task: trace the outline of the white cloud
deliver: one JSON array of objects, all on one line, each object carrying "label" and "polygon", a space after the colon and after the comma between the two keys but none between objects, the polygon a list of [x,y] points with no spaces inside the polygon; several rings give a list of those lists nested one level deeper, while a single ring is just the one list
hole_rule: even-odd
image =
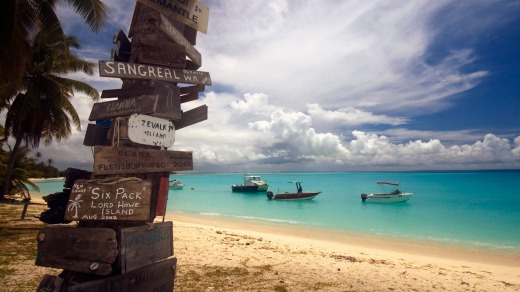
[{"label": "white cloud", "polygon": [[[175,145],[170,149],[193,151],[196,170],[239,171],[244,169],[273,170],[362,170],[520,168],[520,136],[511,141],[476,129],[450,131],[424,131],[405,128],[417,116],[448,108],[458,93],[472,89],[488,76],[486,69],[466,70],[479,57],[470,46],[459,46],[442,55],[433,58],[427,53],[446,23],[433,22],[441,10],[470,12],[477,4],[469,5],[450,0],[384,1],[318,1],[314,0],[218,1],[203,1],[211,8],[208,34],[198,34],[196,47],[202,54],[203,66],[200,70],[210,72],[214,84],[198,100],[181,105],[184,111],[205,104],[209,107],[208,120],[177,131]],[[115,28],[123,28],[127,33],[134,7],[125,1],[106,1],[111,10],[110,23],[104,30],[105,46],[87,43],[79,53],[95,62],[106,57],[112,47],[111,36]],[[88,166],[92,157],[90,148],[82,145],[84,131],[64,142],[38,150],[64,168],[76,165]],[[121,87],[121,80],[101,77],[97,73],[92,78],[83,74],[72,75],[91,84],[100,90]],[[72,100],[81,116],[84,130],[92,105],[88,98],[79,95]],[[459,29],[475,29],[474,35],[493,24],[497,16],[486,15],[486,25],[474,27],[471,23],[480,19],[465,18]],[[69,28],[80,27],[78,17],[66,9],[60,10]],[[384,125],[386,130],[362,130],[368,125]]]}]

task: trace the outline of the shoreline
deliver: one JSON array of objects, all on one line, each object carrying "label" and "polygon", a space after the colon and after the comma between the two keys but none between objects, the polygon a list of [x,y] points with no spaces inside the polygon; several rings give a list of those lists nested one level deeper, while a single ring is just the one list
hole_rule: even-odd
[{"label": "shoreline", "polygon": [[[214,228],[220,227],[239,230],[245,233],[249,232],[267,234],[279,236],[285,235],[303,240],[323,241],[338,245],[347,245],[351,248],[373,252],[382,251],[389,253],[401,254],[413,256],[426,256],[441,260],[455,260],[520,268],[520,253],[512,254],[505,251],[498,251],[483,247],[474,247],[437,242],[416,240],[379,235],[374,235],[351,231],[346,231],[283,223],[271,222],[242,218],[236,218],[179,212],[167,210],[165,217],[166,221],[178,222],[201,225]],[[31,204],[47,205],[43,198],[44,194],[31,191]],[[155,221],[162,220],[162,216],[157,216]]]},{"label": "shoreline", "polygon": [[479,264],[487,264],[507,267],[518,268],[520,274],[520,254],[512,255],[506,252],[494,251],[484,248],[475,248],[438,243],[427,241],[417,241],[406,239],[374,235],[304,226],[291,226],[287,224],[281,223],[242,219],[226,218],[207,215],[203,215],[175,212],[166,213],[165,220],[173,221],[174,227],[177,222],[184,224],[194,224],[214,228],[229,228],[246,234],[251,233],[280,237],[294,238],[300,241],[308,240],[318,244],[324,244],[341,248],[346,248],[369,254],[377,254],[381,252],[387,255],[410,257],[421,257],[429,261],[444,261],[465,262]]}]

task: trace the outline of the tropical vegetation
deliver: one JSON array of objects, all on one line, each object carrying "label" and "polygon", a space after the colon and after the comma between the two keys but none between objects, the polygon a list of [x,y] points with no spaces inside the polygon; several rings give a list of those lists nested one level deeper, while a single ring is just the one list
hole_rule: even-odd
[{"label": "tropical vegetation", "polygon": [[[21,145],[23,141],[27,147],[38,148],[41,138],[47,144],[55,140],[59,141],[71,135],[71,123],[80,130],[80,119],[70,100],[76,91],[82,92],[94,100],[100,96],[94,88],[85,83],[64,77],[69,73],[78,72],[93,74],[93,63],[88,62],[73,54],[69,48],[79,48],[79,42],[73,37],[65,35],[55,12],[57,2],[66,2],[72,5],[91,27],[93,31],[98,31],[107,18],[107,8],[100,0],[43,0],[39,1],[25,0],[3,0],[0,5],[4,16],[0,19],[3,31],[0,36],[0,111],[7,110],[3,132],[4,144],[10,136],[15,139],[14,146],[7,152],[3,152],[4,177],[0,191],[0,200],[6,195],[18,190],[14,181],[17,163],[23,161],[18,155],[29,153]],[[5,163],[6,155],[10,156]]]}]

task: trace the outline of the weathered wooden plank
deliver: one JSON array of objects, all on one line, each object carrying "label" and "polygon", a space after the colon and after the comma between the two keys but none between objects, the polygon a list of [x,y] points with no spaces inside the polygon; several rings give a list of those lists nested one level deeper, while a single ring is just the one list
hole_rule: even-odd
[{"label": "weathered wooden plank", "polygon": [[92,180],[76,180],[73,186],[65,214],[65,219],[73,221],[144,221],[148,220],[150,212],[151,190],[151,181],[128,180],[128,178],[121,178],[112,182],[104,182]]},{"label": "weathered wooden plank", "polygon": [[127,88],[103,90],[101,96],[102,99],[109,98],[120,98],[120,99],[132,97],[143,95],[151,95],[156,93],[156,89],[154,85],[154,87],[146,87],[142,86],[144,87],[139,87],[128,89],[130,88]]},{"label": "weathered wooden plank", "polygon": [[135,113],[139,113],[146,114],[153,113],[156,109],[159,98],[158,95],[144,95],[124,99],[104,102],[94,104],[91,113],[89,117],[89,121],[102,120],[118,117],[122,117],[131,115]]},{"label": "weathered wooden plank", "polygon": [[172,171],[193,170],[193,161],[192,152],[159,150],[136,148],[104,146],[95,146],[94,153],[94,175],[129,173],[146,173]]},{"label": "weathered wooden plank", "polygon": [[203,3],[199,1],[167,0],[162,1],[152,0],[137,0],[140,2],[158,11],[167,16],[170,16],[183,23],[204,33],[207,33],[209,13],[209,8]]},{"label": "weathered wooden plank", "polygon": [[196,92],[192,92],[194,93],[191,93],[183,95],[180,96],[180,102],[183,103],[196,100],[198,99],[198,93]]},{"label": "weathered wooden plank", "polygon": [[42,279],[39,285],[36,290],[36,292],[60,292],[63,283],[63,279],[57,276],[54,276],[46,274]]},{"label": "weathered wooden plank", "polygon": [[167,148],[173,146],[175,139],[175,128],[172,122],[168,120],[146,115],[135,114],[130,117],[128,123],[128,136],[131,141],[139,144],[165,147]]},{"label": "weathered wooden plank", "polygon": [[205,86],[203,85],[191,85],[193,86],[189,86],[179,87],[179,93],[182,95],[190,93],[195,93],[202,92],[205,90]]},{"label": "weathered wooden plank", "polygon": [[174,121],[174,123],[176,130],[182,129],[183,128],[194,124],[208,119],[208,109],[207,105],[203,105],[183,113],[180,121]]},{"label": "weathered wooden plank", "polygon": [[188,26],[184,26],[183,34],[186,39],[191,43],[191,45],[195,46],[196,44],[197,30],[193,28]]},{"label": "weathered wooden plank", "polygon": [[83,143],[84,146],[88,146],[105,145],[109,128],[101,126],[94,124],[88,124]]},{"label": "weathered wooden plank", "polygon": [[129,272],[154,263],[167,258],[173,255],[173,225],[171,221],[157,223],[150,225],[140,226],[120,229],[120,270],[121,274],[125,274]]},{"label": "weathered wooden plank", "polygon": [[175,42],[183,47],[188,57],[195,63],[199,66],[202,66],[201,55],[184,36],[180,31],[176,29],[174,25],[163,15],[161,13],[160,18],[160,25],[159,27],[161,31],[169,37]]},{"label": "weathered wooden plank", "polygon": [[179,87],[170,83],[158,81],[155,81],[156,87],[156,92],[159,97],[158,105],[155,112],[150,114],[151,115],[157,117],[165,118],[171,120],[177,120],[181,119],[181,105],[180,98]]},{"label": "weathered wooden plank", "polygon": [[184,47],[178,44],[170,43],[159,42],[154,46],[140,46],[137,54],[137,58],[135,61],[140,63],[160,65],[184,69],[186,66],[186,55]]},{"label": "weathered wooden plank", "polygon": [[167,177],[161,177],[159,191],[157,201],[156,215],[159,216],[164,216],[165,214],[168,195],[169,189],[169,176]]},{"label": "weathered wooden plank", "polygon": [[127,62],[129,60],[131,53],[131,45],[130,41],[122,29],[120,29],[115,32],[113,39],[113,43],[117,46],[112,50],[112,60],[115,61]]},{"label": "weathered wooden plank", "polygon": [[38,245],[38,254],[35,265],[42,266],[65,269],[73,271],[102,275],[109,275],[112,271],[112,266],[118,254],[117,245],[116,234],[114,230],[107,228],[82,228],[58,226],[41,228],[37,237]]},{"label": "weathered wooden plank", "polygon": [[67,291],[70,292],[101,292],[114,291],[137,292],[173,291],[177,258],[170,258],[127,273],[122,275],[114,276],[99,280],[91,281],[70,286]]},{"label": "weathered wooden plank", "polygon": [[208,72],[188,70],[176,69],[169,67],[158,66],[142,64],[119,62],[99,60],[99,75],[105,77],[115,77],[127,79],[150,79],[178,83],[196,84],[211,85],[211,79]]}]

